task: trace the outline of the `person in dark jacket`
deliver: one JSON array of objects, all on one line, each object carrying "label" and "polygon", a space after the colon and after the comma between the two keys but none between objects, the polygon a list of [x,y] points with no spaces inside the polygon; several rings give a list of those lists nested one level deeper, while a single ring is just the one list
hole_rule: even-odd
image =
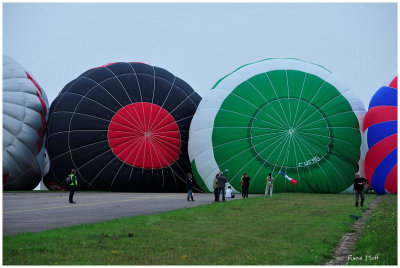
[{"label": "person in dark jacket", "polygon": [[354,188],[355,192],[355,206],[358,207],[358,201],[360,196],[361,198],[361,204],[360,202],[361,207],[363,207],[364,201],[364,190],[366,185],[368,185],[368,181],[364,178],[360,177],[360,175],[358,172],[355,176],[355,178],[353,181]]},{"label": "person in dark jacket", "polygon": [[187,173],[186,181],[186,185],[188,192],[187,201],[191,201],[189,199],[190,197],[192,201],[194,201],[193,194],[193,185],[194,181],[193,177],[191,173]]},{"label": "person in dark jacket", "polygon": [[215,178],[213,180],[214,198],[216,199],[213,201],[217,202],[219,200],[217,199],[218,193],[218,189],[217,176],[220,174],[216,174]]},{"label": "person in dark jacket", "polygon": [[73,196],[76,190],[77,184],[77,179],[76,174],[75,176],[76,170],[74,169],[72,169],[71,174],[69,176],[71,179],[71,183],[69,185],[70,194],[69,195],[69,203],[77,203],[73,201]]},{"label": "person in dark jacket", "polygon": [[242,177],[243,183],[243,198],[248,198],[248,193],[250,182],[249,184],[250,179],[251,178],[247,176],[247,173],[244,173]]},{"label": "person in dark jacket", "polygon": [[220,195],[222,192],[222,201],[225,201],[225,185],[227,182],[227,180],[225,176],[224,177],[222,172],[219,172],[217,178],[218,192],[217,197],[217,201],[218,203],[220,199]]}]

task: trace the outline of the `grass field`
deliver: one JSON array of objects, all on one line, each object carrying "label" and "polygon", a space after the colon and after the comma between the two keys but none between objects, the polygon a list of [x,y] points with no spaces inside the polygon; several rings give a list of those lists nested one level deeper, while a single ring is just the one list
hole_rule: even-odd
[{"label": "grass field", "polygon": [[[354,207],[353,194],[318,194],[282,193],[274,195],[273,199],[261,197],[234,200],[230,202],[212,204],[153,215],[119,219],[106,222],[45,231],[38,233],[29,233],[3,237],[3,264],[8,265],[147,265],[264,265],[323,264],[331,258],[335,247],[344,233],[349,231],[354,219],[350,215],[361,215],[361,209]],[[376,195],[366,195],[367,205]]]},{"label": "grass field", "polygon": [[385,195],[380,202],[372,215],[367,222],[362,234],[361,238],[356,245],[355,252],[351,255],[355,258],[348,263],[352,265],[397,265],[397,195]]}]

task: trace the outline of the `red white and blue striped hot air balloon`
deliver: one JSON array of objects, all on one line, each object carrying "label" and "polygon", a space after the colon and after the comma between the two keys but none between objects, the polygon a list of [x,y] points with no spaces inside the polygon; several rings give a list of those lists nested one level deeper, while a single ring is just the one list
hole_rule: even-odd
[{"label": "red white and blue striped hot air balloon", "polygon": [[397,193],[397,96],[398,92],[397,85],[397,77],[391,82],[389,87],[383,86],[375,93],[370,102],[368,111],[365,116],[363,123],[363,128],[366,133],[369,151],[368,149],[365,159],[365,174],[370,184],[377,194],[393,193]]}]

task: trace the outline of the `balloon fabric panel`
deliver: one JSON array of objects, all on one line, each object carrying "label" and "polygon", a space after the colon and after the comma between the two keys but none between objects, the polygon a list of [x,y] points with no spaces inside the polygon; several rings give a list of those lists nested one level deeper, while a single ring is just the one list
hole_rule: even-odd
[{"label": "balloon fabric panel", "polygon": [[387,191],[391,193],[396,193],[397,191],[397,161],[396,164],[392,169],[387,177],[386,181],[385,182],[385,186],[384,186]]},{"label": "balloon fabric panel", "polygon": [[388,121],[372,125],[368,128],[367,143],[368,141],[368,148],[371,148],[377,143],[385,138],[395,134],[397,134],[397,120],[395,121]]},{"label": "balloon fabric panel", "polygon": [[398,76],[396,76],[391,82],[389,86],[390,87],[397,89],[398,89]]},{"label": "balloon fabric panel", "polygon": [[381,87],[373,96],[370,102],[368,109],[370,109],[376,106],[396,106],[397,108],[397,89],[396,89],[389,87]]},{"label": "balloon fabric panel", "polygon": [[369,109],[369,113],[367,113],[363,122],[363,125],[364,131],[369,127],[372,125],[377,124],[384,122],[391,121],[397,121],[397,107],[395,106],[376,106]]},{"label": "balloon fabric panel", "polygon": [[384,159],[380,159],[379,165],[376,166],[373,174],[371,178],[371,185],[375,192],[379,194],[383,194],[386,193],[386,184],[387,178],[390,173],[391,172],[393,167],[396,166],[397,162],[397,147],[396,149],[389,153],[387,155]]}]

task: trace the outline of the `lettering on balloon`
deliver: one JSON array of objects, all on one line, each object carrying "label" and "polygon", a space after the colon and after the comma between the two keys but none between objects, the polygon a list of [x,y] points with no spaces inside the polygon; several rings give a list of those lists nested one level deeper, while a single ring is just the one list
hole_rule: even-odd
[{"label": "lettering on balloon", "polygon": [[320,161],[322,159],[318,156],[314,156],[313,158],[304,162],[300,162],[296,165],[299,167],[305,167],[316,163]]}]

